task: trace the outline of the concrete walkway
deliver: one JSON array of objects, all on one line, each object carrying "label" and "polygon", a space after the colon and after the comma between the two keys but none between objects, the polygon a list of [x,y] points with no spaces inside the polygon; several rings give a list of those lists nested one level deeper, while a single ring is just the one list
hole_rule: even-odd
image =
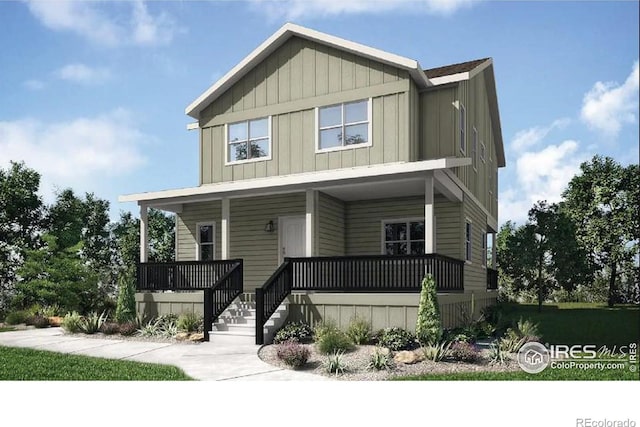
[{"label": "concrete walkway", "polygon": [[322,376],[278,368],[261,361],[257,355],[258,345],[215,345],[210,343],[188,344],[159,343],[127,340],[86,338],[81,335],[68,335],[60,328],[46,328],[44,329],[31,329],[0,333],[0,345],[5,346],[29,348],[112,359],[146,362],[177,366],[194,379],[223,381],[228,380],[267,380],[280,381],[297,380],[306,381],[329,380]]}]

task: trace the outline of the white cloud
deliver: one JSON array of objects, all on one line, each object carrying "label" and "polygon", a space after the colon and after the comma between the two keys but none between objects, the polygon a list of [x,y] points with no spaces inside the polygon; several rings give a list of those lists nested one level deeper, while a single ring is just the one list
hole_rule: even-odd
[{"label": "white cloud", "polygon": [[359,0],[284,0],[280,1],[266,0],[253,0],[255,4],[263,9],[273,18],[297,19],[303,17],[330,16],[344,14],[371,13],[382,13],[396,10],[444,15],[450,14],[464,7],[468,7],[480,0]]},{"label": "white cloud", "polygon": [[110,77],[110,73],[108,69],[104,68],[93,68],[80,63],[73,63],[65,66],[56,71],[55,74],[58,78],[76,83],[85,84],[93,84],[102,83]]},{"label": "white cloud", "polygon": [[[126,44],[145,45],[152,45],[165,44],[171,41],[176,31],[174,23],[164,12],[156,16],[150,15],[143,1],[136,1],[132,3],[131,18],[128,25],[112,13],[107,13],[103,3],[88,1],[66,0],[49,1],[39,0],[27,0],[29,9],[34,16],[44,25],[52,30],[72,32],[98,44],[112,47]],[[108,2],[112,8],[114,3]]]},{"label": "white cloud", "polygon": [[584,95],[581,118],[590,128],[598,130],[612,137],[616,137],[624,123],[636,123],[637,118],[639,98],[639,63],[636,61],[630,74],[622,85],[616,82],[596,82],[591,90]]},{"label": "white cloud", "polygon": [[511,147],[513,150],[520,151],[534,147],[540,143],[547,135],[550,132],[556,128],[562,128],[569,124],[570,120],[566,118],[555,120],[551,125],[544,127],[539,127],[541,126],[534,127],[517,132],[511,143]]},{"label": "white cloud", "polygon": [[35,79],[32,79],[28,80],[23,83],[26,88],[33,91],[38,91],[44,89],[46,85],[43,81]]},{"label": "white cloud", "polygon": [[114,177],[128,174],[146,162],[141,147],[150,139],[134,127],[132,117],[127,111],[120,109],[97,117],[79,118],[67,122],[47,123],[31,119],[25,119],[13,121],[0,121],[0,167],[6,167],[10,161],[22,161],[42,174],[41,193],[47,198],[51,197],[54,188],[71,187],[80,191],[92,191],[104,184],[106,176]]}]

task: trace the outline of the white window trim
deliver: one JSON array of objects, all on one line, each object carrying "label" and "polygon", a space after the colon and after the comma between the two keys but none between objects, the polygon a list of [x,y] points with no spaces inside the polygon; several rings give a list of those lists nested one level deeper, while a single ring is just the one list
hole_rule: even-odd
[{"label": "white window trim", "polygon": [[[459,144],[459,149],[462,154],[466,154],[466,147],[467,149],[466,138],[467,133],[466,130],[466,109],[460,101],[459,106],[459,119],[458,117],[459,123],[459,135],[460,139]],[[464,116],[464,121],[462,120],[462,116]]]},{"label": "white window trim", "polygon": [[487,269],[487,256],[488,252],[487,243],[487,234],[486,232],[482,232],[481,248],[482,250],[482,258],[481,263],[483,268]]},{"label": "white window trim", "polygon": [[[368,132],[368,141],[364,143],[325,148],[325,149],[320,148],[320,137],[319,114],[320,107],[321,108],[347,104],[366,100],[363,99],[351,101],[347,101],[340,103],[320,106],[315,108],[315,153],[322,153],[360,148],[370,147],[373,145],[372,124],[372,99],[370,96],[367,100],[367,110]],[[343,118],[342,116],[342,126],[344,126],[344,106],[342,109]],[[352,124],[362,124],[365,122],[356,122]]]},{"label": "white window trim", "polygon": [[[471,219],[465,217],[465,222],[463,231],[464,251],[464,259],[466,264],[472,264],[473,250],[473,223]],[[470,227],[469,244],[469,259],[467,259],[467,246],[466,231],[467,223]]]},{"label": "white window trim", "polygon": [[471,152],[472,160],[472,166],[474,171],[477,172],[478,156],[478,133],[477,129],[474,125],[473,128],[473,132]]},{"label": "white window trim", "polygon": [[[273,141],[272,132],[272,122],[274,116],[270,115],[266,117],[260,117],[251,119],[243,120],[236,122],[229,123],[225,123],[224,128],[224,141],[225,151],[224,149],[225,166],[235,165],[255,162],[272,160],[272,150],[273,146],[272,139]],[[229,124],[239,123],[262,119],[266,118],[268,122],[268,143],[269,151],[268,156],[241,160],[229,161],[229,151],[228,130]]]},{"label": "white window trim", "polygon": [[205,226],[211,225],[213,229],[213,259],[216,260],[216,225],[215,221],[204,221],[196,223],[196,250],[195,257],[196,261],[201,261],[200,227]]},{"label": "white window trim", "polygon": [[[381,232],[380,236],[381,242],[381,254],[384,255],[386,254],[386,248],[385,243],[386,245],[385,232],[385,225],[392,223],[400,223],[421,222],[425,223],[425,217],[410,217],[408,218],[403,218],[385,219],[381,220]],[[425,237],[422,241],[426,242],[427,231],[425,227]],[[410,242],[411,240],[407,240],[405,241]],[[419,240],[412,240],[414,241],[421,241]]]}]

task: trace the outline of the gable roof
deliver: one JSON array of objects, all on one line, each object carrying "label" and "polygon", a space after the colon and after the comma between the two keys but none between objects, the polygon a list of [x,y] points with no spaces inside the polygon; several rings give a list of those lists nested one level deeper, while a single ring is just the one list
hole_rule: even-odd
[{"label": "gable roof", "polygon": [[402,69],[407,70],[414,80],[419,88],[426,88],[432,84],[424,73],[418,61],[350,41],[290,23],[286,23],[282,27],[203,93],[186,108],[185,113],[197,120],[201,111],[210,104],[263,60],[293,36],[297,36],[370,59]]}]

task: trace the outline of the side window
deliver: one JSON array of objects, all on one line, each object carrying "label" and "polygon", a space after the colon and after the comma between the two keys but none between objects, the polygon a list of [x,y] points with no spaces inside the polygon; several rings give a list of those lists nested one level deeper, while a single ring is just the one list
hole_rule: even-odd
[{"label": "side window", "polygon": [[210,261],[215,259],[215,222],[209,223],[197,223],[197,238],[196,259],[200,261]]},{"label": "side window", "polygon": [[473,137],[471,150],[472,164],[474,170],[477,171],[477,160],[478,138],[478,133],[476,128],[474,126],[473,131]]},{"label": "side window", "polygon": [[425,254],[425,232],[424,221],[404,221],[398,222],[394,221],[384,223],[383,248],[383,254],[390,255]]},{"label": "side window", "polygon": [[465,260],[467,261],[471,261],[472,251],[472,224],[467,220],[465,223]]},{"label": "side window", "polygon": [[466,151],[466,111],[464,105],[460,102],[459,118],[460,136],[460,151],[464,154]]}]

